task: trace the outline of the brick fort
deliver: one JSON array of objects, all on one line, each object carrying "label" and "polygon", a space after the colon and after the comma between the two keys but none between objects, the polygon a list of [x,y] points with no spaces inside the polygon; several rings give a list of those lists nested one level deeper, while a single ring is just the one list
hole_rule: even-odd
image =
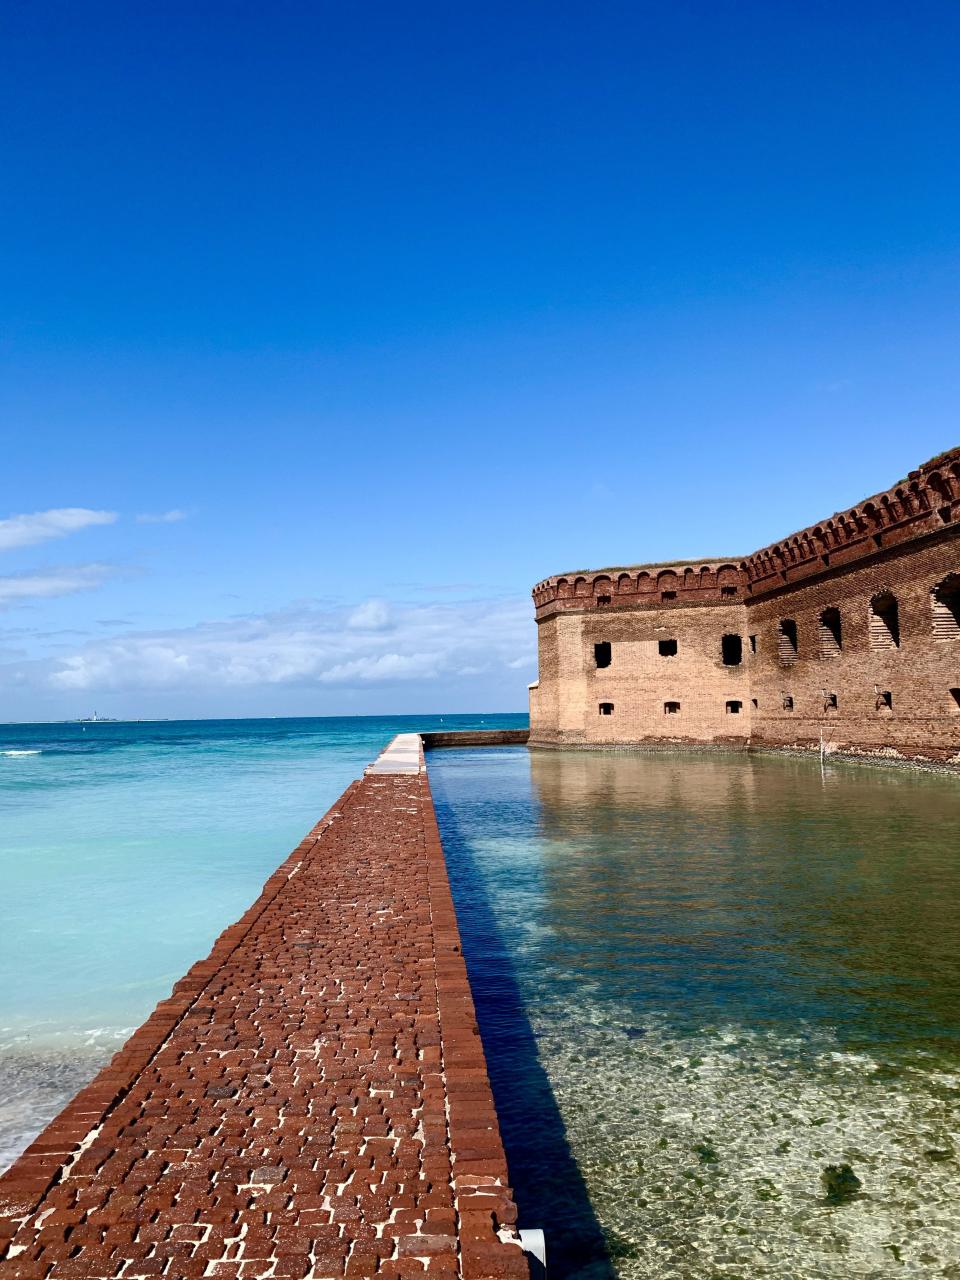
[{"label": "brick fort", "polygon": [[960,765],[960,447],[923,464],[888,490],[742,559],[706,559],[688,563],[635,565],[565,573],[540,581],[532,591],[538,628],[539,680],[530,687],[530,744],[583,746],[695,744],[804,749],[826,749],[851,754]]}]

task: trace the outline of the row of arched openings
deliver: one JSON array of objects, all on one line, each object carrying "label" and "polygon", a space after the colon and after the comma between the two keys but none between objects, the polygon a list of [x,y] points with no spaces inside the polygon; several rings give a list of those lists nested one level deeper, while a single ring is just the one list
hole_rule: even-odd
[{"label": "row of arched openings", "polygon": [[581,599],[599,604],[611,603],[613,597],[627,595],[666,600],[675,599],[680,592],[718,592],[722,596],[736,597],[740,595],[741,571],[736,565],[724,564],[715,568],[711,566],[691,567],[682,570],[664,569],[655,574],[645,570],[634,573],[623,572],[615,577],[609,574],[579,575],[573,578],[561,577],[551,586],[545,586],[536,592],[538,604],[553,599]]},{"label": "row of arched openings", "polygon": [[[960,573],[950,573],[931,589],[931,630],[934,641],[950,641],[960,639]],[[870,648],[879,651],[898,649],[901,643],[899,602],[891,590],[883,589],[870,599],[868,607],[868,631]],[[829,658],[839,655],[843,649],[843,619],[839,607],[831,606],[821,611],[817,620],[817,650],[819,658]],[[799,657],[799,633],[795,619],[785,618],[779,621],[777,633],[778,657],[783,665],[790,665]]]}]

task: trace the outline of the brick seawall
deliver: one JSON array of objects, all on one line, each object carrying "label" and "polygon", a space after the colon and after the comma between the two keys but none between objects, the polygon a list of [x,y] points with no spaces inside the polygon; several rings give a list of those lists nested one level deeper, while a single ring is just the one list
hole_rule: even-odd
[{"label": "brick seawall", "polygon": [[528,742],[530,735],[529,729],[509,729],[505,730],[470,730],[425,732],[421,736],[425,750],[480,746],[493,746],[524,745]]},{"label": "brick seawall", "polygon": [[81,1091],[0,1180],[0,1274],[1,1280],[80,1277],[217,1277],[228,1280],[268,1277],[456,1276],[474,1280],[527,1276],[507,1171],[419,739],[405,734],[336,803],[267,882],[259,898],[186,975],[105,1069]]}]

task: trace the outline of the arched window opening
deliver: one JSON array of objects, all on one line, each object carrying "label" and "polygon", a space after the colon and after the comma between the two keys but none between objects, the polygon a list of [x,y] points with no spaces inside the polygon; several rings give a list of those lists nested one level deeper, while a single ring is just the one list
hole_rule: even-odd
[{"label": "arched window opening", "polygon": [[932,589],[933,615],[933,639],[941,641],[948,641],[960,638],[960,573],[951,573]]},{"label": "arched window opening", "polygon": [[609,716],[613,714],[614,710],[614,704],[610,702],[601,702],[599,705],[599,714],[603,716]]},{"label": "arched window opening", "polygon": [[880,592],[871,599],[869,613],[869,632],[871,648],[877,650],[888,650],[898,648],[900,644],[899,612],[897,598],[890,592]]},{"label": "arched window opening", "polygon": [[949,688],[949,693],[953,701],[956,705],[956,709],[960,711],[960,687]]},{"label": "arched window opening", "polygon": [[677,701],[668,701],[664,703],[664,713],[669,715],[672,714],[678,714],[680,711],[680,703]]},{"label": "arched window opening", "polygon": [[742,660],[743,645],[741,635],[726,634],[721,637],[721,654],[723,664],[729,666],[741,665]]},{"label": "arched window opening", "polygon": [[778,632],[778,653],[779,661],[784,665],[791,665],[796,662],[798,655],[798,634],[796,621],[789,619],[783,619],[779,621]]},{"label": "arched window opening", "polygon": [[818,641],[819,657],[824,658],[830,658],[839,655],[842,650],[842,632],[840,610],[834,607],[830,607],[821,612],[818,622]]},{"label": "arched window opening", "polygon": [[606,668],[611,665],[612,657],[612,647],[610,642],[599,642],[594,644],[594,650],[595,664],[597,668]]}]

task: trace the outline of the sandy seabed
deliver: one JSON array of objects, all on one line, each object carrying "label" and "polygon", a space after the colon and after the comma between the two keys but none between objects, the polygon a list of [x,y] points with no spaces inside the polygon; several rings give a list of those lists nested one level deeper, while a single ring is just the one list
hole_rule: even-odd
[{"label": "sandy seabed", "polygon": [[[648,1017],[641,1026],[613,1019],[608,1006],[578,1012],[576,1028],[550,1015],[533,1024],[544,1064],[618,1275],[631,1280],[713,1280],[718,1277],[846,1280],[850,1277],[925,1276],[960,1277],[960,1074],[928,1059],[900,1066],[837,1050],[828,1037],[804,1029],[794,1040],[728,1027],[691,1034],[673,1033],[667,1021]],[[844,1203],[830,1203],[821,1179],[825,1166],[849,1163],[863,1188]],[[608,1270],[587,1268],[580,1277],[608,1275]]]}]

